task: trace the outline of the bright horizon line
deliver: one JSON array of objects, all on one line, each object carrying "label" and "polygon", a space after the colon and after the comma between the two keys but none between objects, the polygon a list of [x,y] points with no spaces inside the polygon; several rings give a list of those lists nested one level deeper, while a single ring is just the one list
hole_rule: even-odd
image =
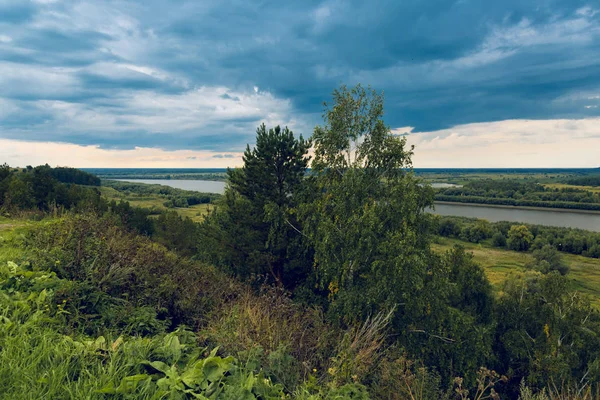
[{"label": "bright horizon line", "polygon": [[[599,168],[597,150],[600,143],[600,117],[575,120],[556,119],[552,120],[510,120],[462,125],[443,130],[427,132],[416,132],[409,126],[392,129],[392,134],[405,136],[407,140],[406,147],[415,146],[412,162],[414,168],[473,169],[490,168],[500,169],[555,168]],[[241,166],[244,145],[237,145],[226,151],[217,151],[213,149],[170,149],[140,146],[124,149],[50,141],[35,141],[0,138],[0,162],[6,162],[10,165],[68,165],[81,168],[221,168]]]}]

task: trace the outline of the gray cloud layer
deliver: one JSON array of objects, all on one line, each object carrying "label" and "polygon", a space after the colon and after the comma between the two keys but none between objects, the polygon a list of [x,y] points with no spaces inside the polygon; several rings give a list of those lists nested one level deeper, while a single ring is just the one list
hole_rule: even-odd
[{"label": "gray cloud layer", "polygon": [[387,121],[391,126],[412,126],[415,132],[445,129],[454,125],[510,119],[586,118],[600,115],[600,7],[589,1],[402,1],[204,1],[42,1],[20,2],[0,0],[0,138],[94,144],[107,148],[158,147],[166,149],[195,148],[220,152],[239,151],[253,138],[257,123],[288,125],[307,136],[320,115],[322,102],[339,83],[366,83],[386,91]]}]

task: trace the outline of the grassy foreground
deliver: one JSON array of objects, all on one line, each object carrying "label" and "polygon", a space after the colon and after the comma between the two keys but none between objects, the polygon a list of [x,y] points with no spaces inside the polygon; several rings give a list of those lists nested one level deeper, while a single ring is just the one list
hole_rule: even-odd
[{"label": "grassy foreground", "polygon": [[[67,215],[39,220],[0,218],[0,383],[0,399],[283,399],[369,399],[366,388],[360,384],[324,383],[333,380],[329,360],[338,360],[333,338],[316,312],[302,311],[286,297],[273,293],[258,296],[241,284],[207,266],[184,259],[145,238],[131,235],[94,216]],[[183,319],[177,328],[169,327],[176,320],[159,316],[168,309],[178,310]],[[321,346],[332,354],[322,359],[313,356]],[[95,270],[107,266],[112,277],[105,279],[106,273]]]}]

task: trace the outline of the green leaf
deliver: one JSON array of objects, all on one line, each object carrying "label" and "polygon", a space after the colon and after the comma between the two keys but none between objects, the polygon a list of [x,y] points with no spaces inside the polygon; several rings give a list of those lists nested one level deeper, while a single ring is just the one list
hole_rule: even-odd
[{"label": "green leaf", "polygon": [[166,375],[169,372],[170,368],[168,365],[163,362],[159,361],[155,361],[151,362],[147,361],[140,363],[144,366],[149,367],[150,370],[154,370],[158,372],[160,372]]},{"label": "green leaf", "polygon": [[[190,367],[189,367],[181,374],[181,378],[184,384],[190,388],[194,388],[201,385],[202,383],[206,381],[206,378],[203,370],[204,360],[200,360],[195,363]],[[207,385],[203,385],[205,389]]]},{"label": "green leaf", "polygon": [[46,289],[43,289],[39,294],[37,299],[36,302],[39,305],[37,306],[44,304],[46,300],[48,294]]},{"label": "green leaf", "polygon": [[9,270],[12,274],[15,274],[19,268],[17,264],[12,261],[9,261],[7,262]]},{"label": "green leaf", "polygon": [[101,389],[96,390],[96,393],[109,394],[115,394],[117,393],[115,388],[113,384],[111,383],[110,383]]},{"label": "green leaf", "polygon": [[183,347],[180,342],[179,337],[174,334],[170,334],[164,337],[164,349],[168,351],[168,355],[174,359],[174,362],[178,362],[181,357],[181,350]]},{"label": "green leaf", "polygon": [[189,394],[193,397],[197,399],[204,400],[211,400],[203,395],[204,394],[197,393],[190,389],[187,390],[185,390],[184,393]]},{"label": "green leaf", "polygon": [[121,383],[117,389],[117,393],[130,393],[136,390],[140,383],[152,379],[148,375],[144,374],[136,374],[138,375],[129,376],[122,379]]},{"label": "green leaf", "polygon": [[250,373],[246,379],[244,385],[244,386],[248,391],[252,391],[252,389],[254,386],[256,382],[256,377],[255,379],[254,374]]},{"label": "green leaf", "polygon": [[145,374],[138,374],[123,378],[120,384],[117,388],[114,388],[114,385],[111,383],[101,389],[96,391],[97,393],[112,394],[123,394],[135,392],[141,382],[148,381],[152,378]]},{"label": "green leaf", "polygon": [[214,382],[219,380],[224,377],[225,372],[229,370],[229,364],[220,357],[209,357],[204,361],[203,370],[204,374],[209,381]]}]

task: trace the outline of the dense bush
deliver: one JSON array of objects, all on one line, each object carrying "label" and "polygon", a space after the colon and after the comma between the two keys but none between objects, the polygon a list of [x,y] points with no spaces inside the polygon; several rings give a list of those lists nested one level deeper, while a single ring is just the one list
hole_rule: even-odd
[{"label": "dense bush", "polygon": [[[600,355],[598,333],[600,319],[598,313],[584,296],[568,289],[569,281],[555,271],[543,276],[536,272],[531,272],[523,279],[513,277],[505,283],[495,311],[497,318],[496,337],[494,345],[498,371],[511,371],[512,381],[516,383],[507,394],[507,398],[517,398],[518,383],[523,379],[530,385],[540,389],[552,382],[574,383],[587,381],[588,368],[594,368],[596,358]],[[587,364],[586,368],[575,367]]]},{"label": "dense bush", "polygon": [[530,248],[534,238],[533,234],[529,230],[526,225],[512,225],[508,233],[507,242],[507,247],[512,250],[519,251],[526,251]]},{"label": "dense bush", "polygon": [[[354,382],[336,386],[319,384],[313,374],[303,384],[300,380],[289,383],[289,378],[300,379],[288,367],[290,355],[284,351],[269,353],[266,363],[254,348],[243,358],[237,359],[199,345],[197,336],[189,330],[179,328],[169,333],[151,332],[136,332],[135,328],[144,324],[133,318],[123,331],[114,325],[105,325],[104,336],[86,336],[68,329],[73,309],[68,302],[78,302],[82,292],[70,292],[68,300],[61,300],[59,291],[70,288],[73,281],[57,277],[54,273],[9,263],[0,266],[0,374],[0,397],[9,399],[51,398],[55,399],[114,398],[156,399],[163,398],[274,399],[290,397],[309,400],[330,399],[370,399],[366,387]],[[133,315],[139,315],[144,309],[132,308]],[[282,382],[288,382],[292,388],[286,388]],[[153,335],[143,337],[128,334]],[[124,318],[117,313],[115,309],[114,316]],[[152,324],[153,317],[146,320]]]},{"label": "dense bush", "polygon": [[507,243],[506,235],[505,237],[501,232],[497,232],[493,234],[492,239],[492,244],[496,247],[506,247]]},{"label": "dense bush", "polygon": [[[34,256],[32,262],[36,268],[54,270],[59,277],[91,286],[112,298],[117,303],[126,300],[138,306],[152,307],[157,314],[169,319],[170,324],[176,325],[183,323],[194,326],[210,308],[211,297],[222,292],[221,285],[229,285],[211,269],[179,257],[157,244],[144,237],[125,232],[115,224],[112,216],[101,218],[91,215],[81,214],[56,221],[45,225],[37,230],[30,238],[30,246]],[[72,315],[78,315],[76,307]],[[97,324],[100,330],[103,324]]]},{"label": "dense bush", "polygon": [[[126,232],[118,226],[118,217],[110,214],[99,219],[96,215],[78,214],[42,224],[26,238],[31,262],[23,269],[15,267],[9,273],[21,277],[5,279],[0,273],[0,289],[16,291],[51,289],[49,316],[58,319],[55,326],[44,323],[51,331],[58,331],[77,337],[81,335],[115,337],[120,334],[154,336],[159,343],[163,334],[181,324],[200,328],[200,340],[213,347],[219,346],[246,361],[242,365],[247,375],[252,372],[268,380],[274,389],[297,398],[318,399],[358,396],[353,398],[369,398],[364,386],[378,369],[372,358],[357,359],[349,354],[343,357],[336,355],[341,350],[335,345],[345,333],[327,324],[319,309],[307,309],[296,303],[283,291],[265,286],[263,291],[257,295],[248,287],[213,269],[177,256],[145,237]],[[157,381],[166,370],[144,367],[144,360],[166,362],[169,367],[173,364],[161,359],[152,359],[152,352],[122,369],[121,375],[103,379],[100,371],[93,369],[99,381],[81,381],[86,390],[99,390],[105,394],[148,393],[166,389]],[[366,337],[353,339],[346,351],[358,351],[354,346],[372,346]],[[124,342],[120,339],[111,345],[101,341],[100,349],[113,350]],[[333,372],[335,368],[350,368],[351,376],[343,377]],[[383,342],[367,353],[379,358]],[[178,364],[179,377],[186,372],[186,363]],[[12,373],[6,382],[22,384]],[[235,379],[225,381],[231,386],[239,389]],[[191,342],[187,338],[186,352],[191,351]],[[13,393],[11,385],[1,393]],[[316,384],[316,375],[321,383],[329,381],[328,385]],[[83,363],[82,368],[97,368]],[[36,300],[28,292],[24,296]],[[179,390],[175,385],[168,390]],[[34,373],[36,366],[26,374]],[[62,352],[67,350],[45,350]]]},{"label": "dense bush", "polygon": [[462,228],[460,232],[459,237],[463,240],[475,243],[478,243],[492,236],[492,231],[491,226],[488,222],[483,220],[478,220],[475,224],[471,225],[467,225]]},{"label": "dense bush", "polygon": [[558,271],[562,275],[567,275],[569,268],[563,260],[559,253],[555,248],[548,244],[547,244],[542,247],[533,251],[533,256],[535,261],[531,267],[536,269],[545,274],[546,274],[552,271]]}]

